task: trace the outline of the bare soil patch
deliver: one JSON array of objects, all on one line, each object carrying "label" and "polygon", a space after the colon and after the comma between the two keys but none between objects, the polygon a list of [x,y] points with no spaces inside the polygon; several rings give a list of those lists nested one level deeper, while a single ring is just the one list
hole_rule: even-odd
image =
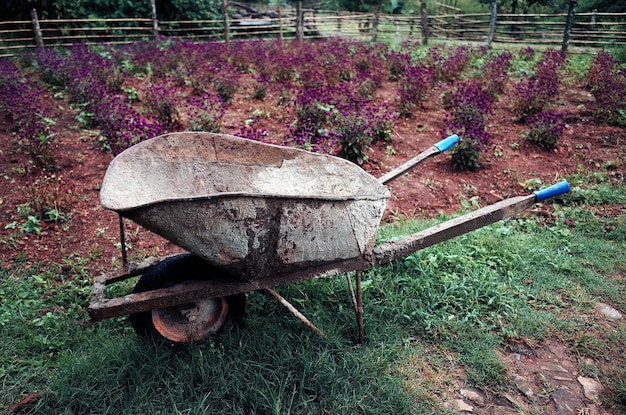
[{"label": "bare soil patch", "polygon": [[[29,156],[15,140],[10,120],[0,120],[0,254],[0,264],[8,268],[15,260],[32,264],[62,264],[84,259],[91,273],[113,270],[120,264],[118,216],[99,205],[99,188],[112,154],[101,151],[97,132],[79,129],[75,111],[66,102],[49,95],[44,98],[55,120],[57,133],[53,150],[58,165],[55,172],[41,172],[29,162]],[[588,92],[576,86],[564,87],[557,109],[566,116],[568,126],[555,151],[545,151],[525,142],[526,126],[516,122],[506,90],[500,97],[494,114],[489,117],[489,131],[493,138],[493,145],[481,158],[482,168],[476,172],[454,171],[448,155],[441,155],[390,184],[392,194],[384,218],[387,223],[400,218],[417,217],[428,218],[461,210],[463,201],[473,200],[483,206],[505,198],[528,193],[523,184],[530,179],[538,179],[547,186],[575,173],[604,172],[611,180],[624,181],[626,172],[626,129],[596,124],[589,109],[593,99]],[[377,143],[368,150],[369,161],[362,167],[374,176],[380,176],[440,140],[445,111],[441,109],[440,90],[433,90],[425,109],[412,117],[400,119],[393,130],[393,140],[388,143]],[[278,97],[269,96],[263,101],[252,100],[245,90],[239,93],[225,115],[223,132],[234,134],[258,110],[267,116],[258,118],[256,125],[269,131],[268,141],[280,144],[292,116],[278,103]],[[526,377],[537,391],[547,387],[537,375],[540,355],[548,359],[555,355],[561,367],[568,367],[567,375],[575,379],[580,362],[552,343],[503,354],[503,360],[509,363],[513,373]],[[20,232],[19,227],[25,218],[17,212],[20,205],[30,205],[41,192],[55,194],[61,212],[71,215],[67,221],[42,221],[41,234]],[[555,413],[555,402],[541,398],[533,399],[517,390],[502,402],[488,399],[483,406],[462,395],[460,386],[447,397],[464,400],[472,406],[474,413],[512,413],[516,406],[522,411],[537,410],[543,402],[549,409],[542,413]],[[127,221],[127,241],[131,247],[129,253],[132,260],[178,252],[180,248]],[[571,388],[589,414],[607,413],[585,395],[582,386]],[[604,206],[602,214],[617,215],[626,213],[626,205]],[[394,84],[388,83],[378,93],[380,97],[393,96]],[[38,189],[32,184],[46,175],[51,184]],[[539,213],[551,220],[547,205]]]}]

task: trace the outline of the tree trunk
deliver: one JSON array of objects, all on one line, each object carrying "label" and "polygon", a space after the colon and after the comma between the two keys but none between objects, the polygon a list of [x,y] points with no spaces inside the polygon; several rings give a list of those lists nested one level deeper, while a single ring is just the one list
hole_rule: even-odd
[{"label": "tree trunk", "polygon": [[39,23],[37,12],[35,8],[34,7],[31,11],[31,19],[37,48],[43,48],[44,46],[42,34]]},{"label": "tree trunk", "polygon": [[225,43],[228,44],[230,40],[230,30],[229,26],[228,9],[228,0],[222,0],[222,10],[223,14],[224,30]]},{"label": "tree trunk", "polygon": [[573,25],[573,21],[575,12],[575,8],[577,4],[576,0],[570,0],[569,5],[563,40],[561,51],[566,54],[570,40],[571,30]]},{"label": "tree trunk", "polygon": [[283,0],[278,0],[277,3],[277,11],[279,23],[279,37],[282,42],[283,39],[283,25],[281,9],[281,1]]},{"label": "tree trunk", "polygon": [[427,6],[426,1],[422,1],[421,4],[421,24],[422,44],[427,46],[428,42],[429,33],[428,26],[428,21]]},{"label": "tree trunk", "polygon": [[487,48],[491,48],[495,31],[495,27],[497,15],[497,2],[494,0],[491,2],[490,9],[491,9],[489,29],[487,40]]},{"label": "tree trunk", "polygon": [[303,20],[302,1],[298,1],[296,4],[296,38],[298,41],[302,41],[304,36],[303,32]]},{"label": "tree trunk", "polygon": [[377,40],[378,28],[379,24],[379,20],[381,5],[380,3],[375,4],[373,9],[372,28],[372,42],[376,42]]},{"label": "tree trunk", "polygon": [[155,0],[151,0],[151,13],[152,17],[153,33],[155,40],[158,39],[159,34],[158,21],[157,16],[156,5]]}]

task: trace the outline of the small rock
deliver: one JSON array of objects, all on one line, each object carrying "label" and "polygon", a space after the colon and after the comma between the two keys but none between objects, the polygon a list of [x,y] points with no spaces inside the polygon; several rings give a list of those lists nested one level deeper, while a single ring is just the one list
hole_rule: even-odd
[{"label": "small rock", "polygon": [[577,379],[578,381],[583,387],[585,397],[596,403],[600,403],[600,394],[604,391],[604,387],[598,382],[590,378],[579,376]]},{"label": "small rock", "polygon": [[623,317],[621,313],[617,310],[607,304],[601,302],[597,302],[599,303],[596,303],[596,308],[606,317],[610,319],[617,320],[622,318]]},{"label": "small rock", "polygon": [[485,398],[479,391],[472,389],[461,389],[460,392],[462,396],[471,401],[477,405],[481,407],[485,405]]},{"label": "small rock", "polygon": [[473,407],[465,402],[465,401],[461,399],[457,399],[455,400],[449,401],[445,403],[444,402],[444,407],[449,408],[455,409],[459,411],[464,412],[472,413],[473,411]]},{"label": "small rock", "polygon": [[504,393],[503,396],[517,409],[522,410],[524,409],[524,405],[522,402],[512,395],[508,393]]},{"label": "small rock", "polygon": [[566,388],[561,388],[553,393],[552,398],[556,406],[557,410],[557,415],[564,415],[579,414],[579,410],[583,408],[583,404],[581,400],[570,390]]},{"label": "small rock", "polygon": [[501,406],[493,406],[491,412],[489,413],[496,415],[519,415],[518,411],[507,407]]},{"label": "small rock", "polygon": [[455,405],[458,410],[462,412],[466,412],[470,413],[473,412],[473,407],[461,399],[457,399],[456,401],[455,399]]},{"label": "small rock", "polygon": [[541,370],[553,372],[557,372],[568,373],[568,372],[569,371],[559,364],[555,363],[547,362],[540,366]]},{"label": "small rock", "polygon": [[529,398],[533,398],[535,396],[534,383],[530,382],[525,378],[519,375],[514,375],[512,379],[515,384],[522,394]]}]

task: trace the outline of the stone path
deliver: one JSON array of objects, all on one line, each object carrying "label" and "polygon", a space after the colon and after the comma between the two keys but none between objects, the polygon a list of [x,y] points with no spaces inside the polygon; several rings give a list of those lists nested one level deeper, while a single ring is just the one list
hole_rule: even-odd
[{"label": "stone path", "polygon": [[[497,398],[489,397],[481,391],[469,388],[463,388],[457,391],[456,396],[448,398],[444,406],[462,413],[493,415],[545,414],[568,415],[578,414],[591,415],[612,415],[602,405],[602,394],[605,388],[597,381],[580,373],[580,367],[595,365],[593,360],[588,358],[581,359],[571,355],[565,345],[556,341],[548,341],[538,347],[520,346],[516,350],[500,355],[510,370],[512,383],[516,386],[515,390],[503,394]],[[601,316],[610,321],[616,322],[624,318],[622,313],[606,304],[597,302],[596,308]]]}]

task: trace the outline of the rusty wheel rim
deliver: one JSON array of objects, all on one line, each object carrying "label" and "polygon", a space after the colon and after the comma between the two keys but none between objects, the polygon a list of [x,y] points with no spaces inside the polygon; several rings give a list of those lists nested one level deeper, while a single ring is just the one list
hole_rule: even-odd
[{"label": "rusty wheel rim", "polygon": [[198,300],[193,303],[189,303],[177,306],[152,310],[152,321],[155,328],[163,337],[173,342],[181,343],[201,340],[218,331],[225,321],[228,310],[228,303],[225,297],[219,297],[217,298]]}]

